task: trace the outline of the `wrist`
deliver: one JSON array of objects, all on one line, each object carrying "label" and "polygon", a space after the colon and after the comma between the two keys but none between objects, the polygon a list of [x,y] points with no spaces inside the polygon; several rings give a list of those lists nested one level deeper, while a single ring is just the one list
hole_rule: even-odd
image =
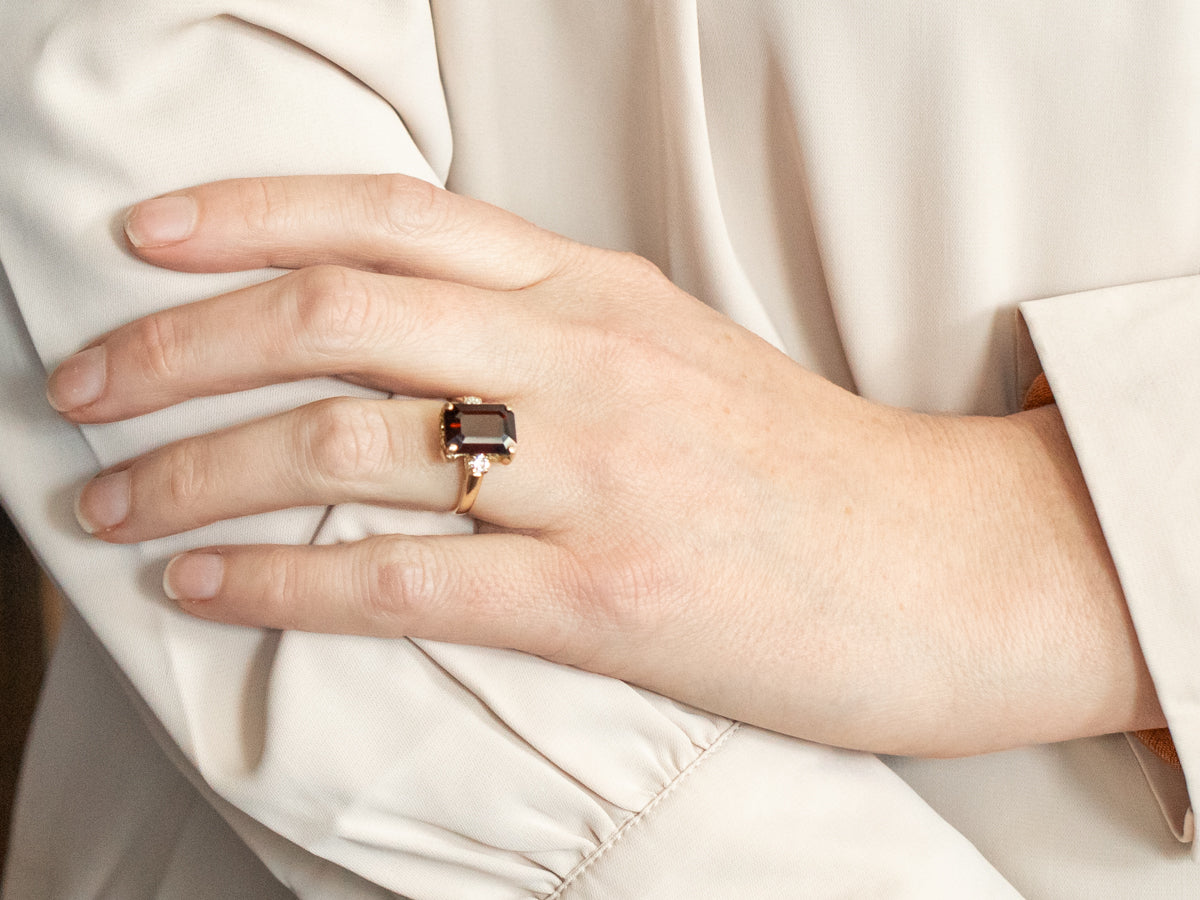
[{"label": "wrist", "polygon": [[959,723],[959,746],[947,748],[950,753],[968,753],[1162,725],[1162,714],[1132,626],[1119,581],[1062,420],[1054,406],[1002,418],[937,416],[901,413],[910,475],[892,501],[907,507],[910,526],[893,551],[891,564],[909,577],[889,577],[882,587],[903,588],[912,604],[926,604],[930,623],[929,646],[942,648],[941,672],[954,689],[938,694],[945,706],[940,715]]}]

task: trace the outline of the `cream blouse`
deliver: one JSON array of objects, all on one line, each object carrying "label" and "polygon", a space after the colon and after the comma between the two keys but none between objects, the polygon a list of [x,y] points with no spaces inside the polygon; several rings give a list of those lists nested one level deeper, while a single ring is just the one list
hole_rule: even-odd
[{"label": "cream blouse", "polygon": [[[1200,462],[1200,364],[1200,69],[1194,47],[1200,3],[1066,0],[1055,4],[817,2],[333,0],[12,0],[0,9],[0,263],[11,287],[3,296],[0,494],[79,612],[59,655],[25,775],[5,898],[216,896],[527,898],[1197,896],[1200,872],[1177,839],[1192,840],[1186,778],[1200,771]],[[677,283],[834,381],[881,402],[936,411],[998,415],[1014,411],[1034,374],[1045,367],[1091,489],[1184,769],[1176,774],[1118,736],[955,761],[888,760],[809,744],[734,723],[609,679],[510,652],[438,644],[238,629],[190,619],[164,600],[157,585],[164,560],[183,548],[221,542],[337,542],[383,531],[438,532],[464,527],[454,517],[352,506],[255,516],[132,547],[99,545],[73,527],[70,496],[88,474],[157,444],[358,387],[323,379],[208,399],[81,433],[56,419],[41,397],[45,371],[102,331],[161,307],[199,298],[272,274],[194,275],[156,270],[126,255],[113,223],[129,203],[190,184],[237,175],[404,171],[490,201],[584,242],[633,250],[654,260]]]}]

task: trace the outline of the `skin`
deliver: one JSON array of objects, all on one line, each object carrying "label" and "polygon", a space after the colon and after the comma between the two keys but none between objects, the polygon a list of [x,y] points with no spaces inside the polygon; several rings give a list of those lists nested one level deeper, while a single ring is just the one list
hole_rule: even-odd
[{"label": "skin", "polygon": [[195,187],[133,208],[126,223],[131,249],[149,264],[198,273],[278,266],[295,270],[258,286],[154,314],[109,333],[61,365],[48,382],[50,402],[72,422],[95,423],[124,419],[191,398],[324,374],[423,399],[373,401],[339,398],[164,447],[102,473],[79,494],[80,522],[101,541],[136,542],[267,509],[358,501],[440,510],[455,506],[461,469],[441,458],[437,422],[442,399],[472,394],[516,409],[520,441],[514,465],[492,467],[475,507],[481,533],[470,536],[383,536],[333,547],[227,546],[177,556],[165,574],[166,589],[184,611],[209,619],[268,627],[434,639],[514,648],[633,682],[709,710],[816,741],[892,754],[957,755],[1165,724],[1106,545],[1056,407],[999,418],[931,416],[869,402],[813,374],[679,289],[642,258],[575,244],[495,208],[397,175],[238,180]]}]

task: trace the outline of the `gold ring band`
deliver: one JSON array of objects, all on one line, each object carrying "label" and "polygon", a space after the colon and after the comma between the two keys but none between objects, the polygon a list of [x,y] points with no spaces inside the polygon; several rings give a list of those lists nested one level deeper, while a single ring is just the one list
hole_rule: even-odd
[{"label": "gold ring band", "polygon": [[463,463],[459,492],[454,511],[459,514],[469,514],[475,503],[484,477],[494,461],[509,465],[516,450],[515,414],[506,404],[488,404],[476,397],[465,397],[457,400],[447,400],[443,407],[441,418],[441,439],[443,455],[448,460],[461,459]]},{"label": "gold ring band", "polygon": [[[468,514],[471,510],[478,495],[487,466],[480,466],[475,458],[463,459],[463,476],[460,483],[459,494],[454,511],[458,514]],[[481,457],[484,463],[491,462],[485,457]]]}]

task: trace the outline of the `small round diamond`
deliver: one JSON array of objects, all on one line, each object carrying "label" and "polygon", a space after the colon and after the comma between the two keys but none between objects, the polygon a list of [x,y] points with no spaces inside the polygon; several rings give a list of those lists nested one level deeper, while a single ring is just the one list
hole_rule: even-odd
[{"label": "small round diamond", "polygon": [[471,473],[476,477],[481,477],[490,469],[491,463],[490,459],[486,455],[480,454],[471,458],[468,463]]}]

